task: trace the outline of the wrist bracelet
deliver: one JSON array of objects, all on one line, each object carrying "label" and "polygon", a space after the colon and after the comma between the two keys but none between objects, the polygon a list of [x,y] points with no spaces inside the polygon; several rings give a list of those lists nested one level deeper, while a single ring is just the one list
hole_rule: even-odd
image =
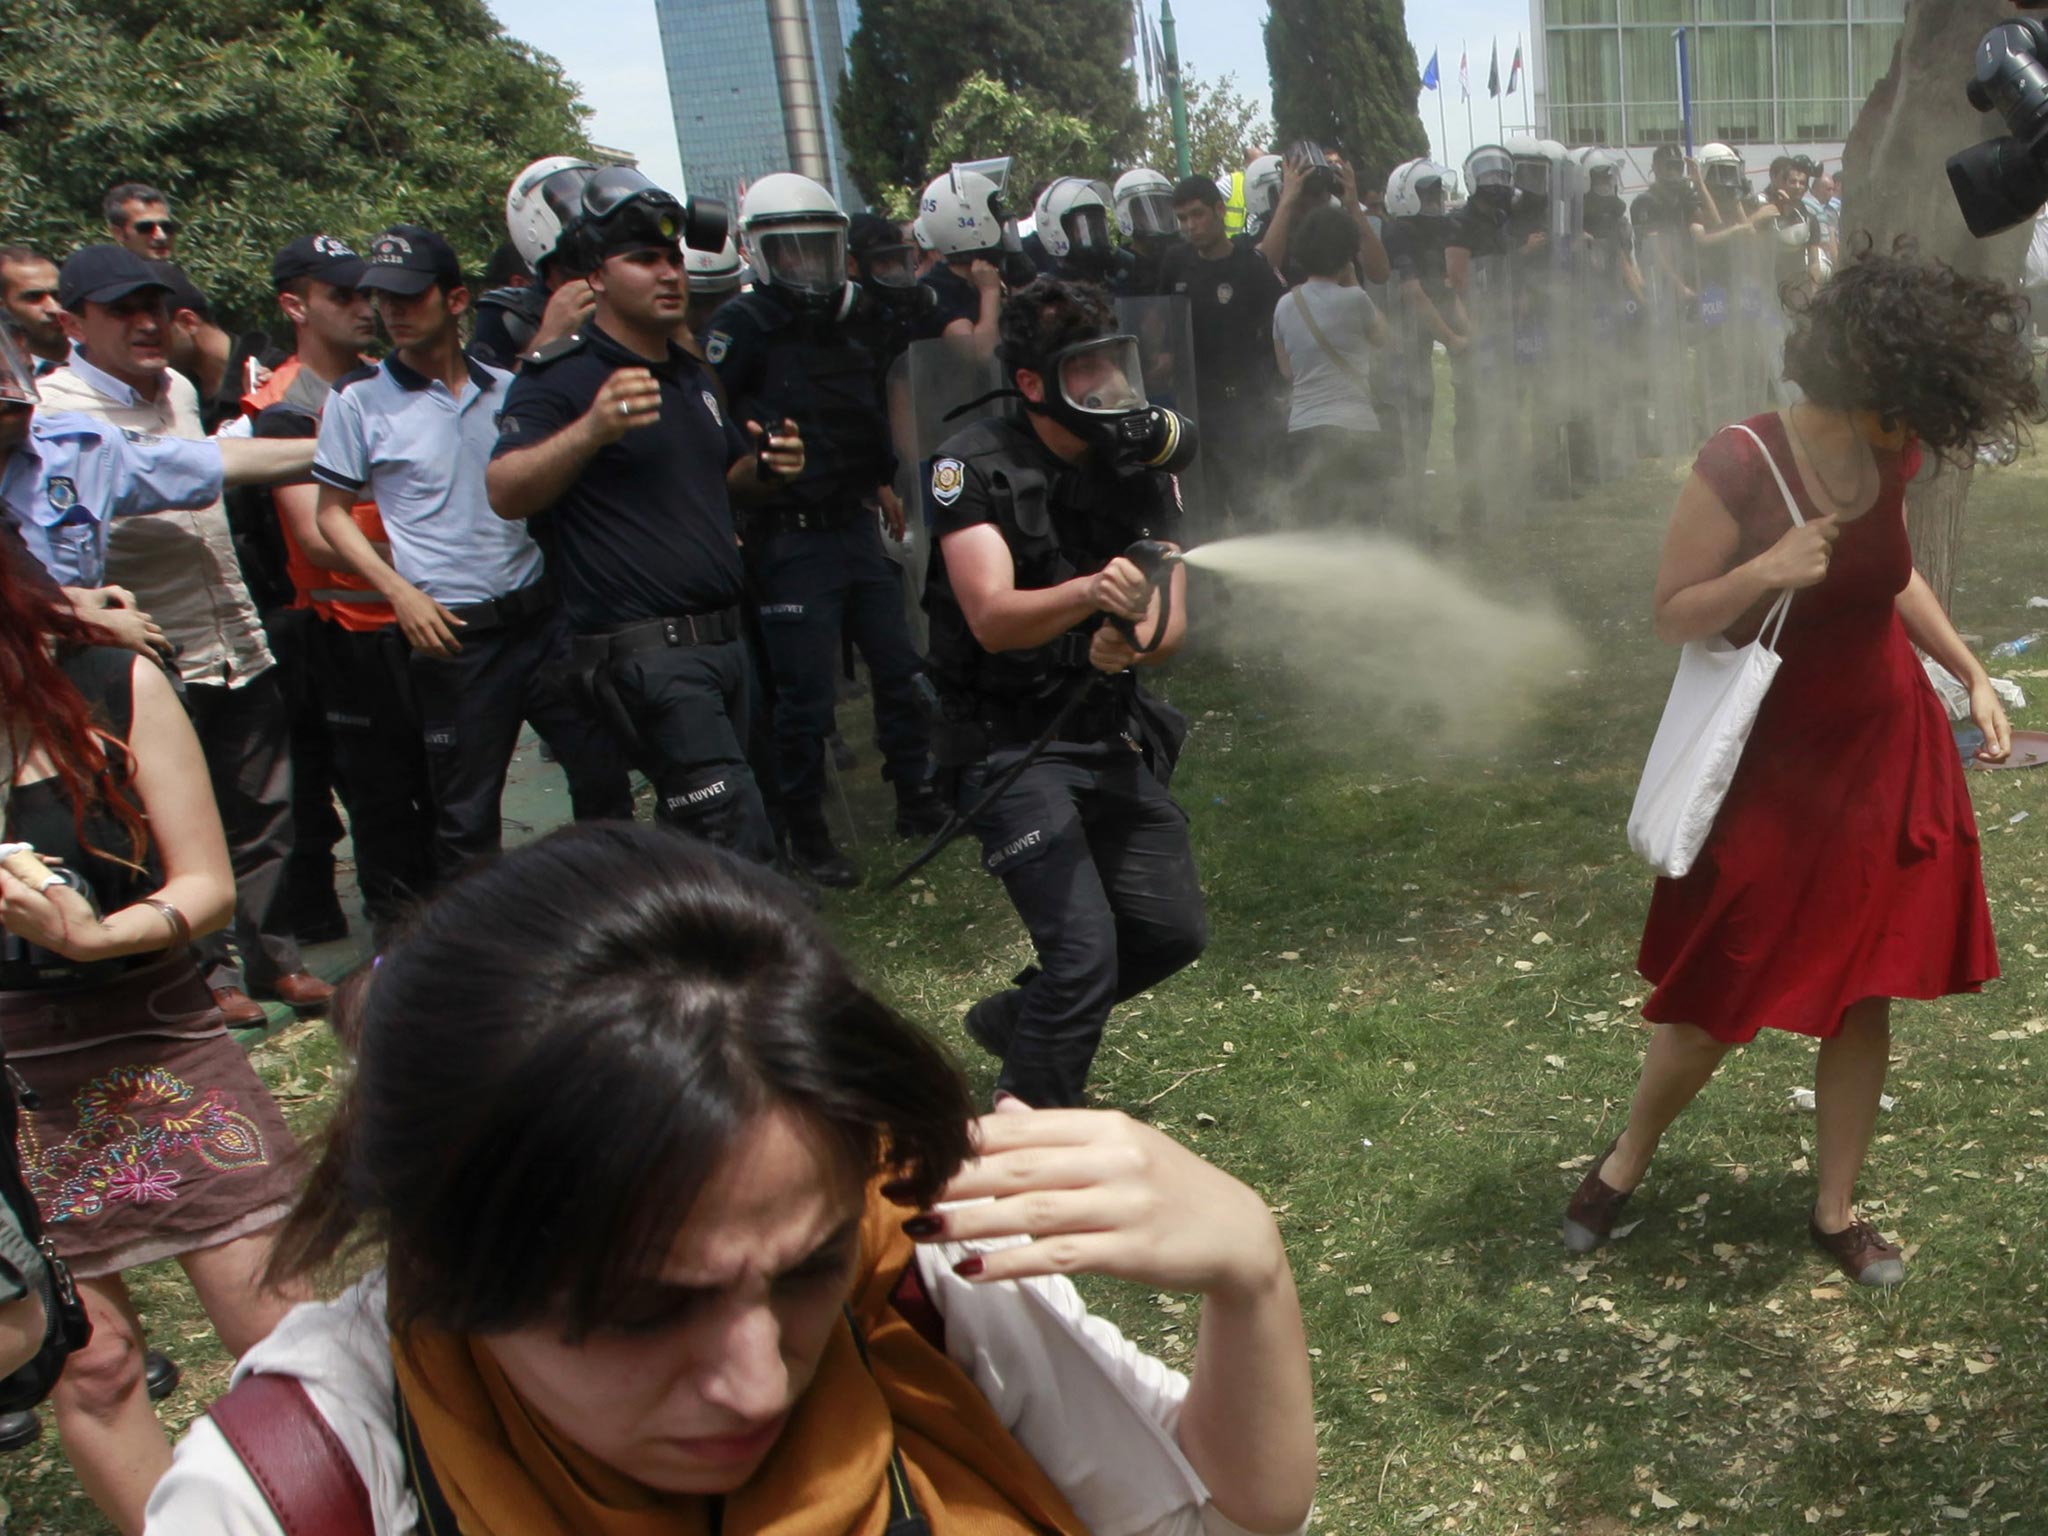
[{"label": "wrist bracelet", "polygon": [[170,901],[157,897],[142,898],[142,904],[154,909],[164,918],[171,931],[171,944],[166,948],[177,949],[189,946],[192,939],[190,924],[180,910]]}]

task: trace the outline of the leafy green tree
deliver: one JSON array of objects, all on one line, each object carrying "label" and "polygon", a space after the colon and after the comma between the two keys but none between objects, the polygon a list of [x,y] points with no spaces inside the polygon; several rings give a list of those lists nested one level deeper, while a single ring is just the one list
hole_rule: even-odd
[{"label": "leafy green tree", "polygon": [[[1213,175],[1220,169],[1240,170],[1250,156],[1273,142],[1272,126],[1256,106],[1237,93],[1235,74],[1225,74],[1213,82],[1205,81],[1183,64],[1183,91],[1187,113],[1191,169],[1197,175]],[[1131,163],[1157,169],[1172,179],[1177,164],[1170,106],[1163,99],[1146,112],[1144,129]]]},{"label": "leafy green tree", "polygon": [[268,274],[272,253],[297,235],[318,229],[358,240],[401,220],[436,227],[475,268],[503,237],[503,197],[512,174],[540,154],[586,151],[585,112],[556,62],[504,34],[481,0],[6,0],[7,24],[0,28],[0,231],[57,255],[106,236],[100,201],[109,184],[135,178],[164,188],[185,223],[178,257],[234,325],[277,325]]},{"label": "leafy green tree", "polygon": [[[838,121],[851,169],[863,192],[879,205],[890,201],[892,188],[918,188],[954,157],[936,147],[940,115],[964,92],[971,75],[980,74],[1023,99],[1032,110],[1067,114],[1088,124],[1101,154],[1120,158],[1130,152],[1141,128],[1134,83],[1124,63],[1131,28],[1127,0],[980,0],[964,10],[955,0],[863,0],[860,25],[850,44],[848,71],[839,96]],[[984,158],[1013,152],[1015,145],[990,141],[970,145],[963,158]]]},{"label": "leafy green tree", "polygon": [[1406,30],[1403,0],[1273,0],[1265,31],[1278,145],[1306,138],[1340,146],[1361,169],[1361,180],[1383,176],[1397,163],[1429,152],[1429,139],[1417,107],[1421,80]]},{"label": "leafy green tree", "polygon": [[955,161],[980,158],[999,153],[1013,156],[1006,200],[1020,212],[1029,188],[1060,175],[1101,176],[1107,167],[1096,126],[1042,102],[1031,93],[1011,89],[979,72],[968,79],[956,97],[942,110],[930,131],[934,170]]}]

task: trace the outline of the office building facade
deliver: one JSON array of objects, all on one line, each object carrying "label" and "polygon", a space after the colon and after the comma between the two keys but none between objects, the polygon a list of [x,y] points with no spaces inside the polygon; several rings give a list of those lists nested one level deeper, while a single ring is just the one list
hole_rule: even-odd
[{"label": "office building facade", "polygon": [[798,170],[830,187],[850,212],[863,204],[846,166],[834,114],[849,41],[858,22],[857,0],[654,0],[679,148],[689,192],[737,203],[739,187],[774,171]]},{"label": "office building facade", "polygon": [[1807,153],[1823,160],[1835,160],[1870,90],[1886,73],[1901,35],[1906,0],[1532,0],[1534,118],[1539,130],[1573,147],[1598,144],[1640,152],[1644,160],[1656,144],[1683,141],[1675,29],[1689,29],[1694,142],[1724,141],[1741,149],[1754,170],[1779,153]]}]

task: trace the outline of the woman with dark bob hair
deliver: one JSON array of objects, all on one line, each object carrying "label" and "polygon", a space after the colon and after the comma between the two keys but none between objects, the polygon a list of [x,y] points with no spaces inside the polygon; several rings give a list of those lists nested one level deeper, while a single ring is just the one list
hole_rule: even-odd
[{"label": "woman with dark bob hair", "polygon": [[1566,1245],[1583,1253],[1605,1242],[1668,1126],[1706,1083],[1728,1050],[1769,1027],[1817,1037],[1817,1197],[1806,1222],[1811,1241],[1854,1282],[1888,1288],[1904,1280],[1903,1253],[1855,1213],[1854,1188],[1870,1142],[1889,1060],[1891,1000],[1974,992],[1999,973],[1972,809],[1953,735],[1914,647],[1966,682],[1986,762],[2009,755],[2009,722],[1988,678],[1911,562],[1904,495],[1927,453],[1963,466],[1987,449],[2009,460],[2044,410],[2025,336],[2028,306],[2012,289],[1918,259],[1905,244],[1888,254],[1867,250],[1795,304],[1784,369],[1805,399],[1716,434],[1701,452],[1668,529],[1655,591],[1655,632],[1670,645],[1718,637],[1747,645],[1780,591],[1795,591],[1778,646],[1781,663],[1708,841],[1687,877],[1656,883],[1638,965],[1654,987],[1643,1014],[1655,1026],[1626,1127],[1590,1166],[1563,1222]]},{"label": "woman with dark bob hair", "polygon": [[[1311,1510],[1316,1443],[1304,1337],[1286,1255],[1262,1199],[1162,1135],[1109,1112],[1011,1110],[972,1122],[964,1081],[938,1047],[859,984],[792,889],[772,876],[663,828],[606,823],[565,830],[464,877],[340,1004],[359,1045],[355,1076],[277,1254],[279,1277],[312,1277],[353,1252],[374,1251],[382,1265],[333,1302],[299,1307],[240,1367],[230,1396],[189,1434],[150,1504],[149,1532],[283,1533],[314,1492],[269,1465],[253,1476],[234,1405],[293,1377],[363,1485],[376,1532],[551,1533],[1006,1536],[1298,1531]],[[1192,1381],[1146,1356],[1086,1310],[1066,1276],[1086,1271],[1205,1297]]]}]

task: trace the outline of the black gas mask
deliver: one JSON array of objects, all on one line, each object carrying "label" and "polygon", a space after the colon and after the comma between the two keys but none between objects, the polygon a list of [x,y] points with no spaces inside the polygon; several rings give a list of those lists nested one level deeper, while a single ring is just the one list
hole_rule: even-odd
[{"label": "black gas mask", "polygon": [[686,205],[638,172],[614,166],[594,174],[582,185],[576,222],[564,232],[557,257],[570,263],[568,269],[579,274],[594,271],[606,257],[621,251],[650,246],[676,248],[686,244],[697,251],[722,251],[731,229],[726,205],[716,199],[691,198]]},{"label": "black gas mask", "polygon": [[1609,236],[1618,229],[1625,215],[1625,204],[1618,190],[1618,178],[1612,169],[1601,169],[1592,173],[1589,190],[1583,200],[1583,220],[1586,231],[1598,237]]},{"label": "black gas mask", "polygon": [[1015,359],[1012,366],[1039,373],[1046,398],[1038,402],[1026,401],[1026,409],[1059,423],[1115,465],[1174,473],[1186,469],[1196,458],[1197,440],[1194,424],[1171,409],[1150,404],[1145,395],[1138,339],[1126,333],[1095,338],[1062,348],[1043,361]]}]

